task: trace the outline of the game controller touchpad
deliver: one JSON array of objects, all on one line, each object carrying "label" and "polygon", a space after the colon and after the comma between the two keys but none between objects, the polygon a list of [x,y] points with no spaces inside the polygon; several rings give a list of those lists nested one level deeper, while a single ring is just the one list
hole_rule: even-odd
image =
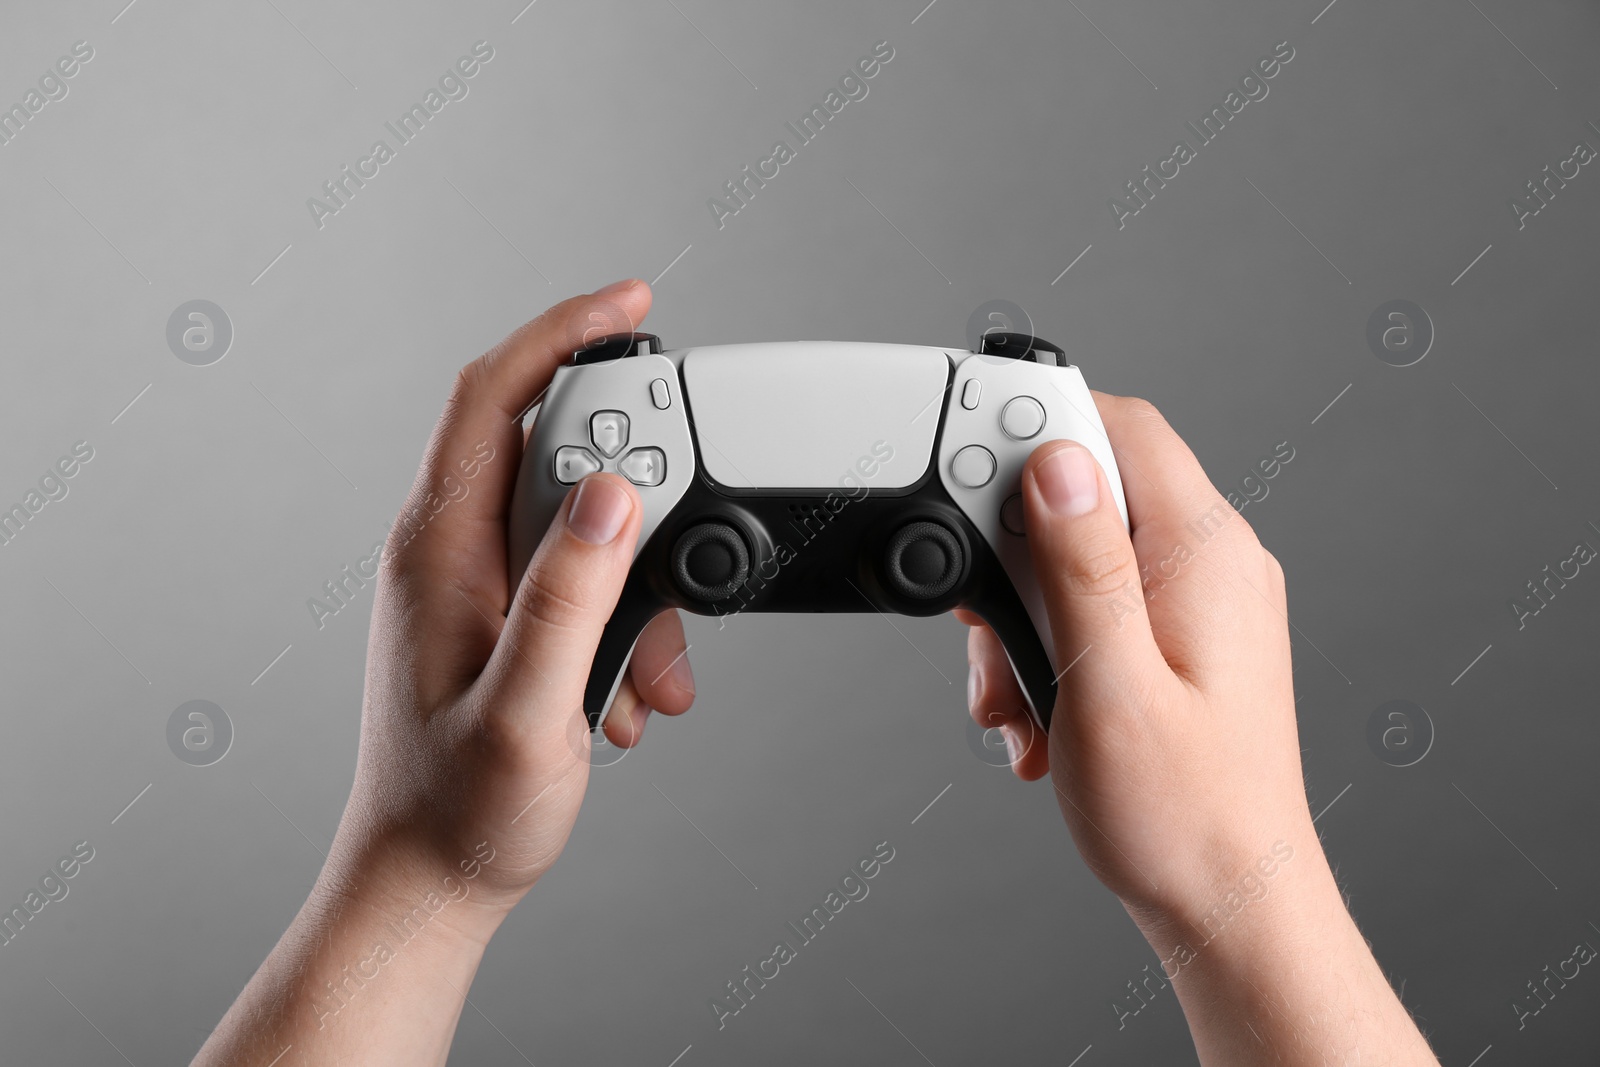
[{"label": "game controller touchpad", "polygon": [[682,362],[683,385],[692,413],[704,471],[718,484],[738,489],[832,487],[855,472],[864,456],[874,457],[872,489],[897,489],[911,485],[927,471],[942,410],[940,402],[950,377],[950,359],[938,350],[894,345],[837,342],[833,343],[727,345],[686,350]]}]

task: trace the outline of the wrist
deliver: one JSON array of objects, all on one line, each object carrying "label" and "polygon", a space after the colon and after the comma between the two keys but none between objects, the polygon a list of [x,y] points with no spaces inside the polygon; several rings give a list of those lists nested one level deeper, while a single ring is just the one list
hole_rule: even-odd
[{"label": "wrist", "polygon": [[313,900],[367,927],[379,929],[409,943],[415,940],[442,950],[481,954],[515,902],[486,891],[483,869],[495,859],[493,849],[484,846],[455,857],[443,854],[449,851],[390,836],[345,835],[343,828],[313,893]]},{"label": "wrist", "polygon": [[[1201,1062],[1242,1066],[1352,1062],[1366,1051],[1380,1049],[1386,1063],[1437,1067],[1438,1063],[1393,990],[1354,921],[1308,820],[1302,834],[1282,842],[1294,851],[1265,877],[1261,865],[1240,873],[1230,889],[1190,898],[1178,907],[1166,910],[1128,908],[1161,961],[1159,974],[1148,977],[1144,988],[1153,992],[1171,982],[1189,1023]],[[1126,1013],[1140,1011],[1143,998],[1135,991]]]},{"label": "wrist", "polygon": [[1298,941],[1308,923],[1323,924],[1348,919],[1342,897],[1310,823],[1299,832],[1262,838],[1251,847],[1216,850],[1215,855],[1224,856],[1182,884],[1161,893],[1158,902],[1123,902],[1160,958],[1169,980],[1204,956],[1254,952],[1288,937]]},{"label": "wrist", "polygon": [[286,1048],[293,1047],[305,1062],[443,1062],[464,1000],[488,942],[509,908],[492,908],[471,900],[470,882],[416,848],[359,836],[342,827],[320,876],[299,914],[195,1062],[263,1065],[278,1062]]}]

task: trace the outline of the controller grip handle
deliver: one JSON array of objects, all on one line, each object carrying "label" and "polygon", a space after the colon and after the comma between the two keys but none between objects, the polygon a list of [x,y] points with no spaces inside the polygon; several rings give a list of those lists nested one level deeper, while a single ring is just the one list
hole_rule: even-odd
[{"label": "controller grip handle", "polygon": [[592,663],[583,698],[583,708],[591,732],[598,728],[627,671],[633,649],[646,626],[659,614],[673,605],[651,588],[640,567],[635,566],[631,572],[613,612],[605,625]]},{"label": "controller grip handle", "polygon": [[1057,696],[1059,677],[1056,673],[1046,643],[1050,638],[1048,634],[1041,635],[1015,591],[1008,586],[1000,590],[993,589],[970,598],[963,606],[977,614],[994,631],[1006,653],[1014,674],[1039,726],[1048,733]]}]

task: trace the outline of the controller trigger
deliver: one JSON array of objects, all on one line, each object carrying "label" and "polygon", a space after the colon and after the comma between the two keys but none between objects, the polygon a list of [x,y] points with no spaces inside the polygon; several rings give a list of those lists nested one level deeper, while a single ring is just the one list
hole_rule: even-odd
[{"label": "controller trigger", "polygon": [[651,334],[637,332],[604,337],[589,343],[574,354],[573,361],[576,366],[587,366],[607,363],[634,356],[659,354],[662,350],[659,336]]},{"label": "controller trigger", "polygon": [[1031,334],[1005,331],[994,331],[983,335],[980,352],[984,355],[1030,361],[1051,366],[1070,366],[1062,348]]}]

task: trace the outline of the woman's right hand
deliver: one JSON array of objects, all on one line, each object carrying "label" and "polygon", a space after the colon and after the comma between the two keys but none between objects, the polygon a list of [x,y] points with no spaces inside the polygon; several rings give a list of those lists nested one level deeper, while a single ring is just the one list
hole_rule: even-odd
[{"label": "woman's right hand", "polygon": [[970,632],[970,704],[975,721],[1004,731],[1016,773],[1027,780],[1051,774],[1062,812],[1085,862],[1122,901],[1160,956],[1166,979],[1174,982],[1206,1064],[1351,1063],[1323,1055],[1364,1048],[1382,1063],[1436,1063],[1351,922],[1313,827],[1303,783],[1292,680],[1284,571],[1211,484],[1193,454],[1157,411],[1143,400],[1094,394],[1122,473],[1132,535],[1124,526],[1103,473],[1089,451],[1073,441],[1044,444],[1031,456],[1022,479],[1027,536],[1048,609],[1058,665],[1063,668],[1048,740],[1037,735],[998,638],[980,623]]}]

